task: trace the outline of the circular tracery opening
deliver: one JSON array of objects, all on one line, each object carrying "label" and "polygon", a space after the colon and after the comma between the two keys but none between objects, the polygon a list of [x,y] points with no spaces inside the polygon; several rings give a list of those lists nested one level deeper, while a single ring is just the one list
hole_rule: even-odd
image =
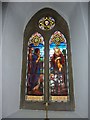
[{"label": "circular tracery opening", "polygon": [[55,24],[55,22],[54,18],[50,17],[44,17],[40,19],[39,22],[39,28],[43,30],[52,30],[50,29],[54,28]]}]

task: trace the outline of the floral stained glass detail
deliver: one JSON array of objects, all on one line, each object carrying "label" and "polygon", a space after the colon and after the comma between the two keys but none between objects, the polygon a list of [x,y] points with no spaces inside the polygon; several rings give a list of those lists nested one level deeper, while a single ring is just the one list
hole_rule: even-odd
[{"label": "floral stained glass detail", "polygon": [[39,43],[43,43],[43,38],[40,33],[37,32],[31,36],[29,40],[29,44],[33,43],[36,47],[37,45],[38,47]]},{"label": "floral stained glass detail", "polygon": [[43,30],[50,30],[55,26],[55,22],[54,18],[50,17],[44,17],[40,19],[39,22],[39,28]]},{"label": "floral stained glass detail", "polygon": [[64,36],[60,31],[57,31],[51,36],[50,43],[54,42],[56,45],[60,45],[61,41],[62,42],[66,43],[66,40]]},{"label": "floral stained glass detail", "polygon": [[25,96],[25,100],[30,101],[43,101],[44,97],[44,40],[41,34],[37,32],[31,36],[28,42],[27,53],[27,62],[26,77],[26,83]]},{"label": "floral stained glass detail", "polygon": [[64,36],[60,31],[56,31],[51,37],[49,43],[49,51],[50,49],[49,54],[49,77],[50,93],[50,97],[49,97],[51,101],[56,102],[54,101],[62,102],[60,101],[67,102],[69,99],[69,88],[68,73],[68,64],[67,49],[67,45],[66,40]]}]

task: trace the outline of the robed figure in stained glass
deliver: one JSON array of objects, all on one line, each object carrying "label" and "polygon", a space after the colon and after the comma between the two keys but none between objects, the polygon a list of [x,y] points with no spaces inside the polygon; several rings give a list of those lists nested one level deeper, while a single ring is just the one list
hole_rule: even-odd
[{"label": "robed figure in stained glass", "polygon": [[40,69],[39,61],[40,59],[40,51],[37,47],[34,51],[34,54],[32,56],[31,69],[31,73],[30,71],[31,74],[30,79],[30,83],[31,87],[30,85],[30,91],[34,90],[32,91],[37,90],[38,90],[40,83],[39,79],[40,73],[39,75],[40,71],[39,73]]},{"label": "robed figure in stained glass", "polygon": [[57,47],[55,48],[54,49],[54,53],[51,60],[53,68],[54,68],[54,71],[58,71],[61,72],[61,70],[62,70],[65,63],[65,59],[62,53],[58,47]]},{"label": "robed figure in stained glass", "polygon": [[67,96],[68,95],[67,80],[66,70],[67,70],[66,60],[66,56],[67,48],[66,40],[60,31],[56,31],[51,37],[50,42],[50,59],[49,57],[50,65],[49,63],[50,71],[50,85],[51,91],[50,89],[51,95],[51,100],[56,101],[55,100],[55,99],[53,100],[53,98],[55,98],[54,96],[56,96],[56,100],[57,98],[57,96]]},{"label": "robed figure in stained glass", "polygon": [[49,8],[44,8],[34,15],[31,19],[26,26],[24,33],[23,50],[23,56],[22,73],[21,94],[21,100],[20,107],[26,109],[31,108],[29,109],[37,110],[37,109],[41,110],[45,110],[44,105],[45,102],[49,110],[73,110],[72,102],[73,103],[74,101],[73,92],[73,88],[72,67],[71,59],[70,42],[70,38],[68,26],[67,22],[55,11]]},{"label": "robed figure in stained glass", "polygon": [[28,44],[28,50],[29,48],[28,52],[29,51],[27,56],[28,56],[27,75],[27,94],[29,95],[33,95],[37,96],[39,95],[43,95],[43,76],[44,78],[43,71],[43,61],[44,53],[43,49],[44,49],[43,43],[42,39],[43,40],[39,33],[36,33],[33,35],[32,36],[29,43]]}]

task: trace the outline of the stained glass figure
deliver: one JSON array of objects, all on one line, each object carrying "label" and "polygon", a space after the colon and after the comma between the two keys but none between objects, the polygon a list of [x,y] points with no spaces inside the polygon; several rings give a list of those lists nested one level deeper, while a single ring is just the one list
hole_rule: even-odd
[{"label": "stained glass figure", "polygon": [[68,66],[67,55],[67,47],[66,40],[64,36],[60,31],[56,31],[51,37],[49,43],[49,50],[50,48],[49,55],[49,71],[50,77],[49,75],[50,83],[50,100],[53,101],[57,101],[61,102],[59,101],[67,102],[69,97],[69,86],[68,82],[69,84],[68,77],[68,68],[67,64]]},{"label": "stained glass figure", "polygon": [[40,19],[39,22],[39,28],[43,30],[50,30],[55,26],[55,22],[54,18],[50,17],[44,17]]},{"label": "stained glass figure", "polygon": [[41,101],[43,100],[44,90],[43,91],[44,87],[43,88],[44,80],[44,40],[42,36],[37,32],[31,36],[28,43],[27,52],[27,62],[26,77],[26,100],[37,101]]}]

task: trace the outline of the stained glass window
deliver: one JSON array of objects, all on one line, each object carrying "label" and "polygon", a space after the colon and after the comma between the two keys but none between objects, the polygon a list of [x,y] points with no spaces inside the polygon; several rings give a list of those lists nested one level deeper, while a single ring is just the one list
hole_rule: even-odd
[{"label": "stained glass window", "polygon": [[73,80],[72,69],[71,50],[70,43],[70,35],[68,25],[64,18],[55,11],[49,8],[44,8],[36,13],[30,20],[25,27],[23,45],[23,51],[22,72],[21,91],[21,95],[20,108],[38,110],[45,110],[45,105],[48,105],[48,110],[74,110],[75,106],[74,101]]},{"label": "stained glass window", "polygon": [[69,89],[68,74],[68,68],[67,64],[68,66],[67,58],[68,60],[67,53],[67,45],[66,40],[64,36],[60,31],[56,31],[51,37],[49,43],[49,51],[50,49],[49,54],[49,72],[50,76],[49,74],[50,84],[50,101],[56,101],[61,102],[59,101],[67,102],[69,97]]},{"label": "stained glass window", "polygon": [[55,20],[51,17],[44,17],[40,19],[39,22],[39,28],[43,30],[51,30],[55,25]]},{"label": "stained glass window", "polygon": [[41,34],[37,32],[31,36],[28,42],[27,53],[27,62],[26,77],[26,90],[25,88],[26,92],[26,100],[37,101],[41,101],[43,100],[44,90],[43,91],[44,87],[43,88],[44,80],[44,61],[43,63],[44,59],[44,39],[41,35]]}]

